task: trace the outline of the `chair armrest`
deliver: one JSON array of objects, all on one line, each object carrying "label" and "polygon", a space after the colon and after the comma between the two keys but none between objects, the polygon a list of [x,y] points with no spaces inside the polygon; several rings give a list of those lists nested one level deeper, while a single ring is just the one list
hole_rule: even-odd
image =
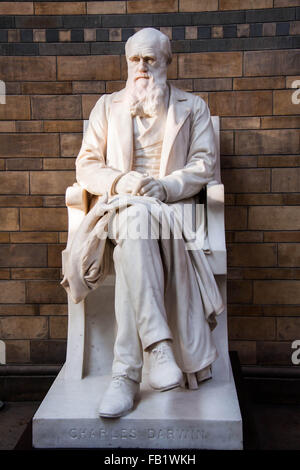
[{"label": "chair armrest", "polygon": [[88,211],[88,194],[86,190],[81,187],[78,183],[74,183],[73,186],[68,187],[66,191],[66,195],[65,199],[67,207],[71,208],[75,208],[84,211],[85,215]]},{"label": "chair armrest", "polygon": [[225,234],[224,211],[224,188],[223,184],[213,181],[207,185],[207,229],[209,244],[213,257],[215,261],[211,260],[215,266],[214,269],[215,274],[226,274],[226,251]]}]

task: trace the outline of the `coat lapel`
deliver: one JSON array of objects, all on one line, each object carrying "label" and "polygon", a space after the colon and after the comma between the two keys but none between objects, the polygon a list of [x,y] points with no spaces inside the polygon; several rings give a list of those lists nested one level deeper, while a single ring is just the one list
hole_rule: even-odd
[{"label": "coat lapel", "polygon": [[114,130],[114,146],[117,147],[120,153],[123,164],[123,171],[126,172],[130,171],[132,169],[133,151],[133,132],[132,119],[130,111],[128,107],[125,102],[124,93],[120,91],[112,102],[112,108],[111,119],[113,120],[112,127]]},{"label": "coat lapel", "polygon": [[159,177],[165,176],[170,155],[170,153],[176,137],[191,111],[190,107],[187,104],[187,100],[181,92],[181,91],[170,85],[170,97],[167,118],[161,156],[160,169]]}]

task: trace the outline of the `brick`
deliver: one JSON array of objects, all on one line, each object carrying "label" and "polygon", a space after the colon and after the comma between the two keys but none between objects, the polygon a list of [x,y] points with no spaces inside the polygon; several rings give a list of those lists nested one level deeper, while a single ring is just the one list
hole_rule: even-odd
[{"label": "brick", "polygon": [[109,93],[115,93],[113,92],[119,91],[125,87],[125,82],[123,81],[114,81],[110,82],[106,82],[106,92]]},{"label": "brick", "polygon": [[10,279],[10,270],[8,269],[1,268],[0,271],[0,278],[1,280]]},{"label": "brick", "polygon": [[237,351],[238,353],[240,362],[244,365],[252,365],[256,364],[256,342],[254,341],[230,341],[229,343],[229,347],[230,351]]},{"label": "brick", "polygon": [[300,230],[300,207],[289,206],[273,207],[264,206],[260,207],[249,207],[249,228],[259,230]]},{"label": "brick", "polygon": [[103,17],[99,15],[67,15],[63,16],[63,27],[66,28],[70,29],[77,28],[92,28],[101,27],[102,25],[103,18],[105,18],[105,16]]},{"label": "brick", "polygon": [[57,233],[51,232],[14,232],[10,234],[12,244],[13,243],[57,243]]},{"label": "brick", "polygon": [[1,234],[0,232],[0,243],[8,243],[9,241],[9,233],[2,232]]},{"label": "brick", "polygon": [[265,279],[269,280],[274,279],[283,279],[287,280],[290,279],[295,280],[300,279],[300,269],[272,268],[248,268],[242,270],[242,279],[254,279],[256,280],[261,279]]},{"label": "brick", "polygon": [[277,318],[277,336],[279,340],[288,340],[292,341],[296,339],[300,338],[300,319],[298,318],[293,317],[289,318]]},{"label": "brick", "polygon": [[57,132],[82,132],[83,130],[83,125],[82,120],[51,120],[49,121],[44,121],[44,132],[56,133]]},{"label": "brick", "polygon": [[218,1],[216,0],[179,0],[179,11],[182,12],[196,12],[209,11],[218,10]]},{"label": "brick", "polygon": [[248,38],[250,34],[250,25],[248,24],[238,24],[237,27],[237,37],[239,38],[244,37]]},{"label": "brick", "polygon": [[125,14],[126,12],[126,1],[93,1],[91,2],[87,2],[87,14],[102,14],[100,15],[109,14]]},{"label": "brick", "polygon": [[20,42],[21,38],[20,37],[20,30],[8,30],[8,42]]},{"label": "brick", "polygon": [[187,26],[185,29],[185,38],[186,40],[191,39],[197,39],[198,34],[197,27],[195,26]]},{"label": "brick", "polygon": [[54,303],[65,303],[67,298],[66,294],[64,290],[60,285],[58,281],[48,281],[26,281],[27,290],[26,301],[28,303],[47,303],[45,304]]},{"label": "brick", "polygon": [[2,194],[29,194],[28,174],[24,172],[2,172],[0,175],[0,182],[1,190]]},{"label": "brick", "polygon": [[73,82],[73,93],[76,94],[101,94],[105,92],[105,82],[101,81],[95,81],[97,82],[91,81],[84,81],[82,82]]},{"label": "brick", "polygon": [[[6,161],[6,169],[9,170],[41,170],[42,168],[42,160],[37,158],[12,158]],[[25,200],[27,199],[26,197]]]},{"label": "brick", "polygon": [[1,2],[0,5],[0,15],[30,15],[34,14],[33,2],[23,2],[17,1],[19,2]]},{"label": "brick", "polygon": [[7,195],[9,196],[0,196],[0,206],[5,207],[25,207],[29,206],[30,207],[41,206],[42,204],[42,198],[38,197],[28,196],[21,195],[23,196]]},{"label": "brick", "polygon": [[82,15],[86,14],[86,9],[85,2],[54,2],[35,2],[35,15]]},{"label": "brick", "polygon": [[263,233],[259,232],[247,231],[237,231],[236,233],[235,231],[235,236],[234,241],[238,243],[241,242],[263,242]]},{"label": "brick", "polygon": [[67,317],[61,316],[62,317],[59,316],[55,317],[50,317],[50,338],[60,339],[64,339],[67,338],[67,330],[68,322]]},{"label": "brick", "polygon": [[273,117],[262,117],[261,120],[261,127],[263,128],[267,128],[271,129],[278,128],[280,129],[285,128],[297,128],[297,130],[300,126],[300,116],[282,116],[278,117],[277,116]]},{"label": "brick", "polygon": [[273,231],[275,232],[264,232],[264,241],[267,242],[292,242],[290,243],[296,242],[300,242],[300,231],[280,232]]},{"label": "brick", "polygon": [[82,98],[82,107],[83,119],[89,119],[89,116],[91,111],[96,104],[99,99],[101,95],[83,95]]},{"label": "brick", "polygon": [[228,10],[257,9],[272,8],[273,6],[273,0],[220,0],[219,10]]},{"label": "brick", "polygon": [[292,88],[290,89],[294,88],[295,90],[295,85],[297,85],[293,82],[300,80],[300,76],[287,76],[286,79],[286,88]]},{"label": "brick", "polygon": [[51,267],[61,267],[62,262],[61,259],[61,252],[66,248],[65,245],[49,245],[48,248],[48,266]]},{"label": "brick", "polygon": [[40,306],[40,315],[54,316],[59,315],[68,315],[68,305],[66,304],[44,304]]},{"label": "brick", "polygon": [[13,121],[1,121],[0,124],[0,132],[3,133],[11,132],[15,132],[16,130],[15,122]]},{"label": "brick", "polygon": [[209,100],[209,106],[212,115],[227,116],[256,116],[272,114],[272,91],[237,91],[233,92],[229,91],[222,92],[210,93]]},{"label": "brick", "polygon": [[278,90],[273,92],[274,94],[274,114],[285,115],[289,114],[293,115],[300,114],[299,104],[294,104],[292,101],[293,94],[294,93],[289,90]]},{"label": "brick", "polygon": [[64,157],[75,157],[78,155],[82,142],[82,134],[61,134],[61,156]]},{"label": "brick", "polygon": [[30,188],[31,194],[65,194],[66,188],[70,185],[72,185],[75,180],[75,171],[42,171],[38,172],[30,172]]},{"label": "brick", "polygon": [[117,41],[117,42],[122,40],[122,32],[121,28],[113,28],[109,29],[109,41]]},{"label": "brick", "polygon": [[184,90],[188,92],[192,92],[193,90],[193,80],[189,79],[185,79],[181,80],[169,80],[169,83],[173,84],[176,87],[182,90]]},{"label": "brick", "polygon": [[46,207],[65,207],[65,196],[45,196],[43,206]]},{"label": "brick", "polygon": [[299,0],[274,0],[274,6],[275,8],[280,7],[285,7],[300,6]]},{"label": "brick", "polygon": [[229,280],[228,283],[228,302],[231,303],[248,303],[252,302],[252,282],[247,280],[248,281],[242,280]]},{"label": "brick", "polygon": [[283,203],[283,198],[281,194],[238,194],[236,197],[236,204],[239,205],[282,205]]},{"label": "brick", "polygon": [[56,59],[53,57],[0,57],[1,79],[5,81],[43,81],[56,80]]},{"label": "brick", "polygon": [[5,340],[6,348],[6,357],[7,363],[25,363],[30,361],[30,342],[25,340],[7,340],[6,342]]},{"label": "brick", "polygon": [[299,267],[300,265],[300,245],[299,243],[289,244],[280,243],[278,246],[278,264],[279,266],[288,267]]},{"label": "brick", "polygon": [[124,55],[125,51],[125,43],[123,42],[116,42],[105,41],[101,42],[91,43],[90,50],[91,48],[91,54],[94,55],[99,55],[103,56],[110,55],[117,56]]},{"label": "brick", "polygon": [[[20,221],[21,219],[21,230],[28,231],[37,231],[42,230],[48,231],[63,230],[67,230],[67,213],[66,209],[60,208],[21,208]],[[1,215],[1,208],[0,213]]]},{"label": "brick", "polygon": [[237,244],[233,245],[228,245],[228,262],[229,266],[239,266],[243,267],[250,266],[262,267],[267,266],[276,266],[277,262],[277,250],[275,244]]},{"label": "brick", "polygon": [[258,77],[252,78],[245,77],[241,78],[233,78],[233,90],[248,90],[267,89],[265,90],[272,89],[276,89],[285,88],[285,77]]},{"label": "brick", "polygon": [[63,95],[72,93],[72,83],[70,82],[26,82],[21,85],[22,94],[37,95],[56,95],[63,94]]},{"label": "brick", "polygon": [[230,78],[211,78],[209,79],[195,79],[194,82],[194,90],[212,91],[231,90],[232,88],[232,79]]},{"label": "brick", "polygon": [[267,304],[271,305],[276,304],[300,304],[300,281],[296,280],[263,280],[259,281],[254,281],[254,304]]},{"label": "brick", "polygon": [[224,34],[223,33],[223,26],[212,26],[211,31],[211,37],[214,38],[223,38]]},{"label": "brick", "polygon": [[[16,304],[21,303],[25,303],[25,285],[23,282],[19,281],[1,281],[0,284],[0,303],[14,303]],[[0,333],[0,337],[5,338],[1,335]]]},{"label": "brick", "polygon": [[256,169],[231,169],[229,170],[223,170],[222,175],[222,180],[225,186],[227,191],[234,193],[265,192],[270,192],[270,173],[268,170]]},{"label": "brick", "polygon": [[32,119],[70,119],[72,118],[77,119],[81,119],[81,100],[80,96],[33,96],[31,100],[32,100]]},{"label": "brick", "polygon": [[67,232],[63,232],[59,233],[59,243],[67,243],[68,236]]},{"label": "brick", "polygon": [[280,22],[287,21],[295,19],[295,9],[291,8],[270,8],[272,9],[254,10],[256,11],[247,10],[245,13],[247,23],[248,22],[266,22],[273,21]]},{"label": "brick", "polygon": [[36,42],[46,42],[46,30],[38,29],[34,29],[33,32],[33,41]]},{"label": "brick", "polygon": [[236,141],[235,142],[235,153],[243,155],[248,154],[248,155],[265,154],[298,154],[300,149],[299,140],[299,136],[297,130],[288,130],[260,130],[238,131],[235,134]]},{"label": "brick", "polygon": [[96,29],[84,29],[84,41],[87,42],[96,41]]},{"label": "brick", "polygon": [[291,22],[290,25],[290,35],[299,35],[300,33],[300,21],[294,21],[296,22]]},{"label": "brick", "polygon": [[43,245],[12,244],[10,245],[0,244],[0,266],[9,267],[18,267],[31,266],[29,267],[39,266],[39,267],[47,265],[47,247]]},{"label": "brick", "polygon": [[59,36],[58,40],[60,41],[58,42],[70,42],[71,40],[71,30],[63,30],[58,32]]},{"label": "brick", "polygon": [[65,362],[66,356],[66,342],[61,340],[56,341],[54,340],[45,340],[37,341],[39,340],[34,340],[30,342],[30,359],[32,363],[37,364],[61,364]]},{"label": "brick", "polygon": [[263,36],[275,36],[276,34],[276,23],[264,23],[263,26]]},{"label": "brick", "polygon": [[278,155],[272,156],[274,155],[269,155],[265,156],[262,156],[258,157],[258,166],[263,167],[296,167],[300,165],[300,156],[296,155],[290,155],[286,156]]},{"label": "brick", "polygon": [[222,77],[220,78],[238,76],[242,75],[242,52],[210,52],[206,53],[201,53],[183,54],[179,56],[179,78],[197,78],[200,76],[204,78],[214,77],[213,78]]},{"label": "brick", "polygon": [[120,58],[117,56],[108,56],[68,57],[57,57],[58,67],[58,80],[110,80],[112,77],[117,80],[120,79]]},{"label": "brick", "polygon": [[271,318],[265,318],[243,317],[230,317],[228,326],[229,336],[230,339],[243,340],[241,339],[250,340],[270,340],[275,339],[275,319]]},{"label": "brick", "polygon": [[16,132],[30,133],[33,132],[43,132],[43,122],[41,121],[17,121],[16,124]]},{"label": "brick", "polygon": [[19,230],[19,212],[17,208],[0,208],[0,230],[7,231],[12,231]]},{"label": "brick", "polygon": [[272,169],[272,192],[299,192],[300,186],[300,168],[285,168],[281,169]]},{"label": "brick", "polygon": [[0,119],[6,120],[11,119],[11,120],[22,119],[30,119],[30,101],[29,97],[23,96],[6,96],[6,104],[0,106]]},{"label": "brick", "polygon": [[48,323],[47,318],[43,317],[16,317],[0,318],[0,336],[4,339],[21,339],[42,338],[46,338],[48,333]]},{"label": "brick", "polygon": [[59,280],[60,278],[60,273],[59,269],[39,268],[13,268],[11,274],[12,272],[12,279],[20,279],[27,280],[25,279],[33,280],[35,279],[39,280],[46,279],[55,280]]},{"label": "brick", "polygon": [[234,138],[233,132],[229,131],[221,131],[220,134],[220,147],[221,155],[231,155],[233,154],[233,150]]},{"label": "brick", "polygon": [[127,14],[148,13],[170,13],[178,11],[178,0],[149,0],[146,2],[139,0],[128,0],[127,3]]},{"label": "brick", "polygon": [[49,157],[53,156],[54,157],[59,156],[59,134],[40,134],[4,134],[0,135],[0,156],[5,157],[41,157],[45,156]]},{"label": "brick", "polygon": [[225,213],[226,219],[226,230],[240,230],[247,228],[247,209],[243,207],[227,207]]},{"label": "brick", "polygon": [[274,50],[272,51],[246,51],[244,58],[244,75],[246,76],[285,75],[288,69],[290,75],[296,75],[299,71],[299,50],[290,50],[278,51]]},{"label": "brick", "polygon": [[50,158],[52,159],[44,159],[44,164],[43,162],[44,170],[75,170],[75,159],[71,158],[62,158],[56,159]]},{"label": "brick", "polygon": [[257,361],[258,365],[267,366],[291,366],[291,358],[293,350],[291,348],[291,342],[273,341],[261,341],[257,343]]},{"label": "brick", "polygon": [[221,118],[221,129],[225,130],[228,129],[251,129],[260,128],[260,118],[256,117],[248,117],[244,118],[242,117],[234,118],[228,117],[225,117]]}]

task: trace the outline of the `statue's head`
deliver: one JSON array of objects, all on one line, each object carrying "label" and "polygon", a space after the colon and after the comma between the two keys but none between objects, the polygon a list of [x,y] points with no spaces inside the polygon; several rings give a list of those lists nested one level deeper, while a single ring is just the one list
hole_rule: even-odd
[{"label": "statue's head", "polygon": [[157,114],[161,106],[167,85],[167,66],[172,60],[170,43],[169,39],[166,35],[155,29],[151,28],[146,28],[139,31],[129,38],[126,44],[125,49],[128,68],[128,77],[126,87],[128,96],[130,97],[130,106],[132,114],[149,115],[153,115]]}]

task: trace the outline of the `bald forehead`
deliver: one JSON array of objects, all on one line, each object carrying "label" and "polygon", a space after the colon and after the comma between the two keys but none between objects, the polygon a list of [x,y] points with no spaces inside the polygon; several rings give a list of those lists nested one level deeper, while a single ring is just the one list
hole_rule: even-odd
[{"label": "bald forehead", "polygon": [[150,55],[155,54],[156,56],[163,54],[161,39],[158,35],[152,32],[146,31],[141,31],[140,34],[137,33],[128,40],[127,48],[126,53],[127,57],[135,55]]}]

